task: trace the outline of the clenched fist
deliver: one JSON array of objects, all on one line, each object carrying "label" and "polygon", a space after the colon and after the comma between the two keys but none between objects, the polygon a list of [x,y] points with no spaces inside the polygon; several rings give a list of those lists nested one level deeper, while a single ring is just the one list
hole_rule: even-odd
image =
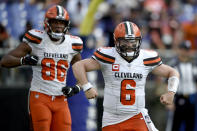
[{"label": "clenched fist", "polygon": [[65,96],[70,97],[80,92],[80,87],[77,85],[74,86],[70,87],[72,86],[67,86],[62,88],[62,91]]},{"label": "clenched fist", "polygon": [[167,105],[173,104],[174,97],[175,93],[170,91],[166,93],[162,95],[161,94],[160,101],[161,103]]},{"label": "clenched fist", "polygon": [[85,91],[85,94],[88,99],[92,99],[97,97],[98,95],[97,90],[94,88],[90,88],[89,90]]},{"label": "clenched fist", "polygon": [[38,57],[33,55],[28,55],[21,58],[21,65],[37,65],[38,59]]}]

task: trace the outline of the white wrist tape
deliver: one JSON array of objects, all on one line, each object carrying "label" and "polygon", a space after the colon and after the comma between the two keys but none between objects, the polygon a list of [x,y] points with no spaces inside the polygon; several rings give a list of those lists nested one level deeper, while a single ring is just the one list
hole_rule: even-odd
[{"label": "white wrist tape", "polygon": [[173,76],[169,78],[168,81],[168,91],[172,91],[172,92],[176,93],[176,92],[178,88],[179,82],[179,78],[175,76]]},{"label": "white wrist tape", "polygon": [[91,83],[87,82],[89,83],[87,83],[83,85],[82,86],[84,92],[88,90],[93,87]]}]

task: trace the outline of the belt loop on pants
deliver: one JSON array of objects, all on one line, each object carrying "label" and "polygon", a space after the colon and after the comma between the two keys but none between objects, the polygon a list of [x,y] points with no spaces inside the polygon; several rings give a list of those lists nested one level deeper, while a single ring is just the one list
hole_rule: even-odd
[{"label": "belt loop on pants", "polygon": [[55,97],[56,96],[52,96],[52,101],[54,101]]}]

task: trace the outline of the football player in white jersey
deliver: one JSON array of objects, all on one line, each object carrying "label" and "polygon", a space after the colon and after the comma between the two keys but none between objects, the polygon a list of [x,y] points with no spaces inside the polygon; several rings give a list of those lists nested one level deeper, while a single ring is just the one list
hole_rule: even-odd
[{"label": "football player in white jersey", "polygon": [[97,70],[101,70],[103,74],[105,84],[104,95],[104,100],[103,104],[104,108],[102,124],[102,131],[148,131],[157,131],[157,130],[149,117],[147,110],[145,108],[145,87],[146,79],[150,71],[151,72],[157,75],[168,78],[168,91],[160,97],[161,103],[166,104],[172,104],[179,82],[179,73],[173,68],[169,66],[162,63],[161,59],[156,51],[140,49],[141,41],[142,40],[141,33],[137,25],[128,21],[126,21],[119,24],[115,29],[114,33],[115,47],[102,47],[97,49],[92,57],[92,58],[82,60],[76,63],[72,66],[74,74],[79,83],[81,84],[84,91],[90,90],[89,92],[92,96],[96,95],[96,90],[92,90],[93,86],[89,83],[86,76],[86,72]]},{"label": "football player in white jersey", "polygon": [[[22,43],[15,49],[10,52],[2,58],[0,65],[8,68],[15,67],[23,65],[31,65],[33,70],[33,76],[31,84],[30,93],[30,97],[29,101],[30,105],[30,114],[31,114],[34,131],[71,131],[71,119],[67,101],[66,97],[62,94],[67,91],[61,89],[66,85],[66,78],[68,67],[81,59],[80,53],[83,47],[83,41],[78,37],[67,34],[70,22],[68,13],[63,7],[58,5],[55,5],[48,9],[45,15],[44,24],[44,31],[37,30],[33,29],[27,32],[24,37]],[[76,85],[69,94],[71,95],[80,91],[80,87],[79,89]],[[87,98],[93,98],[92,96],[87,94]],[[88,93],[89,91],[85,92]]]}]

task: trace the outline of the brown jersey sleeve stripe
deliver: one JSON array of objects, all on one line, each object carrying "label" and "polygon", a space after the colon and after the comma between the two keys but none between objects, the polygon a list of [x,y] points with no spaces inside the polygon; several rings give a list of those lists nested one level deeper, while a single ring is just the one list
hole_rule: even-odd
[{"label": "brown jersey sleeve stripe", "polygon": [[151,64],[162,60],[161,59],[159,56],[158,58],[150,60],[146,60],[146,62],[144,59],[144,64]]},{"label": "brown jersey sleeve stripe", "polygon": [[39,44],[41,43],[42,39],[36,36],[31,34],[28,32],[27,32],[24,37],[25,38],[30,42],[34,43]]},{"label": "brown jersey sleeve stripe", "polygon": [[83,48],[83,44],[75,43],[72,44],[72,49],[76,51],[81,51]]},{"label": "brown jersey sleeve stripe", "polygon": [[145,64],[143,65],[150,66],[161,65],[162,63],[162,61],[160,61],[158,62],[149,64]]},{"label": "brown jersey sleeve stripe", "polygon": [[156,57],[144,59],[144,61],[143,59],[144,65],[148,66],[152,66],[156,65],[160,63],[162,63],[161,58],[158,56],[156,56]]},{"label": "brown jersey sleeve stripe", "polygon": [[115,62],[115,58],[108,55],[102,53],[97,50],[94,54],[95,57],[99,60],[105,63],[107,63],[111,64]]}]

